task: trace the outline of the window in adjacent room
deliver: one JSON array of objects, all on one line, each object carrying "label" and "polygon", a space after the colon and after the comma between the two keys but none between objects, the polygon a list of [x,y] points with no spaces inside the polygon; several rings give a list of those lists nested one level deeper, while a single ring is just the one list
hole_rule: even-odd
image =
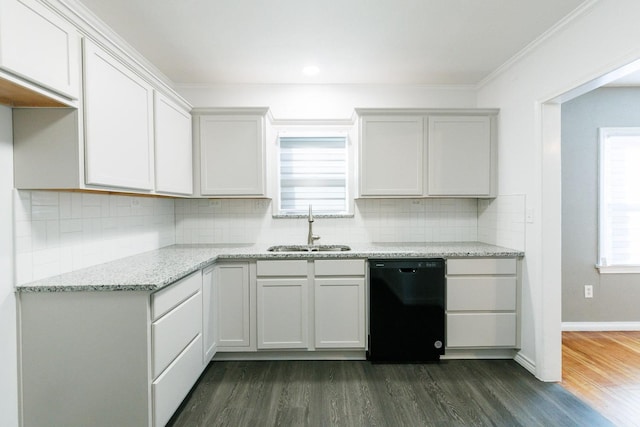
[{"label": "window in adjacent room", "polygon": [[640,272],[640,127],[627,127],[623,128],[600,128],[600,173],[599,218],[599,267],[601,272]]},{"label": "window in adjacent room", "polygon": [[306,215],[311,204],[314,214],[343,215],[348,213],[348,162],[347,135],[300,136],[282,134],[278,138],[278,215]]}]

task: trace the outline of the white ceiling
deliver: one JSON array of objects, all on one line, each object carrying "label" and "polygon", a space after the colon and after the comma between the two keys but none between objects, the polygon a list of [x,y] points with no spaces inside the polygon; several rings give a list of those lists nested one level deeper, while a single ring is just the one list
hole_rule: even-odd
[{"label": "white ceiling", "polygon": [[[397,84],[476,85],[582,4],[583,0],[257,0],[79,0],[177,84],[227,84],[246,83],[279,84],[320,83],[343,84]],[[316,64],[321,71],[313,78],[302,74],[302,67]]]}]

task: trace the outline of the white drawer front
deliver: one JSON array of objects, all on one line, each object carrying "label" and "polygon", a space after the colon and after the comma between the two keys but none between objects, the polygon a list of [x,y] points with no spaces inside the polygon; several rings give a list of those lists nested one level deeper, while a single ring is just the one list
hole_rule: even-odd
[{"label": "white drawer front", "polygon": [[516,311],[516,277],[464,277],[451,277],[447,278],[447,310],[452,311],[468,310],[473,311]]},{"label": "white drawer front", "polygon": [[153,366],[153,378],[156,378],[176,357],[188,344],[194,337],[201,333],[202,327],[202,293],[198,292],[179,306],[152,324]]},{"label": "white drawer front", "polygon": [[202,275],[201,271],[197,271],[173,284],[168,286],[153,294],[152,295],[152,321],[157,319],[181,303],[200,290],[202,285]]},{"label": "white drawer front", "polygon": [[447,259],[447,275],[516,275],[516,258],[466,258],[464,259]]},{"label": "white drawer front", "polygon": [[446,315],[446,327],[447,333],[446,344],[447,348],[478,347],[516,347],[516,313],[455,313]]},{"label": "white drawer front", "polygon": [[306,276],[308,271],[307,267],[308,263],[306,260],[259,260],[257,263],[257,276]]},{"label": "white drawer front", "polygon": [[200,335],[189,344],[189,345],[161,376],[152,384],[154,426],[165,426],[199,376],[203,368],[202,361],[202,336]]},{"label": "white drawer front", "polygon": [[315,276],[363,276],[365,273],[365,261],[362,259],[347,259],[343,260],[315,260]]}]

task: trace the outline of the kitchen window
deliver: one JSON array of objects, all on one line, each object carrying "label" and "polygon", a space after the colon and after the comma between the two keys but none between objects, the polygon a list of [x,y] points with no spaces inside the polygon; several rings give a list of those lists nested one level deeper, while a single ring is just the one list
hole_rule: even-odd
[{"label": "kitchen window", "polygon": [[348,138],[346,134],[312,135],[279,134],[278,142],[278,215],[292,216],[309,214],[309,205],[312,205],[314,214],[325,215],[348,215]]},{"label": "kitchen window", "polygon": [[623,128],[600,128],[600,166],[599,223],[599,260],[598,267],[601,273],[636,273],[640,271],[640,127],[627,127]]}]

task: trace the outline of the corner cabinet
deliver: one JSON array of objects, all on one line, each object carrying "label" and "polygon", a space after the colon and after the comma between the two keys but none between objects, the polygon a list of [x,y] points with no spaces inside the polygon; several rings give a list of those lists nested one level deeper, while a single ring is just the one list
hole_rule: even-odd
[{"label": "corner cabinet", "polygon": [[202,271],[196,272],[154,293],[138,291],[37,292],[19,294],[21,350],[20,358],[23,425],[106,426],[165,426],[206,366],[203,362],[203,308]]},{"label": "corner cabinet", "polygon": [[80,108],[13,108],[14,150],[14,184],[17,189],[71,189],[126,192],[130,193],[188,195],[192,194],[192,148],[190,107],[178,97],[157,90],[121,58],[86,38],[84,44],[84,101]]},{"label": "corner cabinet", "polygon": [[265,119],[268,109],[263,109],[210,109],[194,110],[194,116],[196,159],[194,166],[196,170],[196,195],[208,197],[265,197]]},{"label": "corner cabinet", "polygon": [[430,110],[408,109],[399,110],[357,109],[360,120],[359,175],[359,197],[495,197],[497,193],[496,184],[497,152],[497,110]]},{"label": "corner cabinet", "polygon": [[[35,91],[47,95],[37,87],[56,93],[69,100],[77,100],[80,95],[80,35],[74,26],[40,2],[35,0],[0,0],[0,69],[10,74],[0,81],[0,93],[4,99],[12,99],[12,94],[20,97],[19,88],[23,86],[29,87],[33,82]],[[29,100],[19,99],[14,105],[31,105]]]},{"label": "corner cabinet", "polygon": [[217,289],[218,299],[213,303],[217,310],[217,317],[218,325],[217,330],[218,352],[232,352],[255,351],[255,332],[254,327],[255,317],[252,313],[255,306],[255,291],[250,282],[250,264],[246,262],[224,262],[214,264],[212,279]]}]

